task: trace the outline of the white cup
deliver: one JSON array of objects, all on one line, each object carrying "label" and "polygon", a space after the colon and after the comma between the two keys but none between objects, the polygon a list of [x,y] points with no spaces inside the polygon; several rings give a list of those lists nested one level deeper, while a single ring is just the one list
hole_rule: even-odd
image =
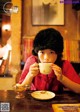
[{"label": "white cup", "polygon": [[39,63],[40,74],[41,73],[45,75],[46,75],[50,74],[52,70],[51,65],[53,63]]}]

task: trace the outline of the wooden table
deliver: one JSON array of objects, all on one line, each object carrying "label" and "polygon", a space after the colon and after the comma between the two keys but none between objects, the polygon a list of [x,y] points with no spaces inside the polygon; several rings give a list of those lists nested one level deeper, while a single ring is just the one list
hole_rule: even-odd
[{"label": "wooden table", "polygon": [[0,90],[0,103],[9,103],[10,105],[10,112],[53,112],[52,105],[53,104],[60,103],[58,104],[73,103],[80,103],[80,95],[78,94],[77,94],[70,92],[66,92],[59,94],[60,93],[56,93],[56,95],[53,99],[49,100],[42,101],[34,99],[35,98],[31,97],[31,92],[33,91],[26,91],[25,96],[27,96],[23,99],[16,99],[15,96],[16,95],[14,91],[12,90],[4,91],[6,90]]}]

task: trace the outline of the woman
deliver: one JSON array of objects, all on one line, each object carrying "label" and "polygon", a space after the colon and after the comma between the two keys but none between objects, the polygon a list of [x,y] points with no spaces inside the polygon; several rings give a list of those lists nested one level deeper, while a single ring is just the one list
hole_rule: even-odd
[{"label": "woman", "polygon": [[[42,30],[36,35],[36,36],[33,43],[33,48],[32,53],[33,55],[28,58],[26,62],[18,84],[19,86],[28,85],[30,86],[32,90],[41,90],[58,91],[62,91],[64,87],[65,87],[72,91],[76,93],[80,93],[80,78],[72,66],[69,61],[65,60],[62,60],[63,44],[63,38],[61,34],[57,30],[50,28]],[[46,75],[40,73],[39,68],[38,62],[39,62],[43,63],[48,62],[52,63],[51,68],[52,66],[52,72],[50,74]]]}]

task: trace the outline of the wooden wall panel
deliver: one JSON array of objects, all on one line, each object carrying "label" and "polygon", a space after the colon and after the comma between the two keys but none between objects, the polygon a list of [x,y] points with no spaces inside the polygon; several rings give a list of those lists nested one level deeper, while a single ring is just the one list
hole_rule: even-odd
[{"label": "wooden wall panel", "polygon": [[26,35],[30,36],[34,35],[35,37],[35,35],[39,30],[50,27],[57,29],[60,31],[65,39],[75,39],[73,40],[78,39],[76,40],[80,39],[77,37],[77,32],[78,28],[77,30],[77,26],[78,22],[77,24],[78,20],[77,22],[78,18],[77,13],[76,11],[72,9],[72,5],[70,4],[65,4],[64,9],[65,20],[65,24],[63,25],[54,25],[48,26],[50,25],[46,26],[48,25],[42,26],[33,26],[32,23],[32,0],[23,0],[23,11],[22,9],[23,13],[22,28],[22,36]]}]

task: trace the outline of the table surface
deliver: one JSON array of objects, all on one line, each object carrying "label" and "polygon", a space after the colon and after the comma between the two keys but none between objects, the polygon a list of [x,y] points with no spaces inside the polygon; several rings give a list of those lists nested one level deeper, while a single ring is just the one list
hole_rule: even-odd
[{"label": "table surface", "polygon": [[76,103],[74,104],[79,103],[80,103],[80,95],[78,94],[77,94],[70,92],[64,92],[60,94],[61,93],[56,93],[56,95],[53,99],[41,101],[41,100],[34,99],[31,95],[31,92],[33,91],[26,91],[25,94],[25,98],[21,99],[16,99],[15,97],[16,93],[12,90],[7,90],[9,91],[4,90],[0,90],[0,103],[9,103],[10,105],[10,112],[53,112],[52,105],[53,104],[64,104],[68,103],[66,104],[72,103],[70,104]]}]

